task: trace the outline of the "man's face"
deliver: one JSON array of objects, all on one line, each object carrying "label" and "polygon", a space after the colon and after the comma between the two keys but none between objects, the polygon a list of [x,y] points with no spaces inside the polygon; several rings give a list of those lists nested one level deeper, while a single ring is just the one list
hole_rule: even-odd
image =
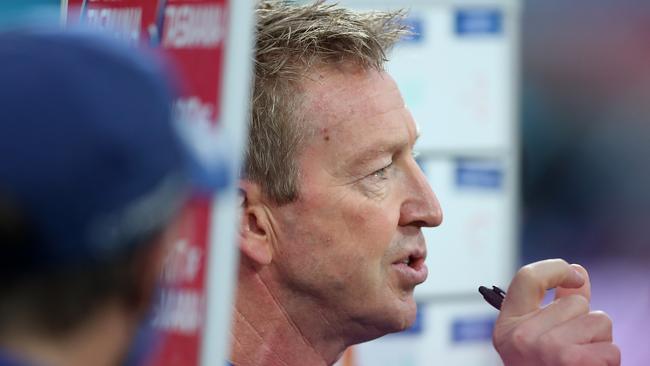
[{"label": "man's face", "polygon": [[296,202],[273,208],[275,241],[273,259],[276,274],[292,299],[303,299],[322,310],[320,315],[334,327],[348,327],[361,336],[375,337],[408,327],[415,319],[416,307],[413,297],[414,287],[425,280],[427,271],[424,261],[426,250],[421,228],[440,225],[442,218],[441,209],[422,172],[414,160],[413,149],[417,136],[416,126],[392,78],[384,72],[359,70],[345,71],[322,69],[302,84],[306,99],[304,106],[304,122],[311,133],[298,156],[299,170],[299,197]]}]

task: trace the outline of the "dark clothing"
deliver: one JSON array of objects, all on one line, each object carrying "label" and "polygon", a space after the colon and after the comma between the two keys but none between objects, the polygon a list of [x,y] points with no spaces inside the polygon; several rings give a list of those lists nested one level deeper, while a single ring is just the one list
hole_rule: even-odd
[{"label": "dark clothing", "polygon": [[20,360],[13,355],[1,349],[0,350],[0,366],[34,366]]}]

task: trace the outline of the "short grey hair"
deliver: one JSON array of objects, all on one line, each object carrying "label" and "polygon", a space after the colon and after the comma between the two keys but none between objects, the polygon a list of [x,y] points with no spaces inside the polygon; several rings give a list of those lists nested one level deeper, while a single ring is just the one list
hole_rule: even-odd
[{"label": "short grey hair", "polygon": [[298,197],[298,166],[296,157],[306,132],[300,121],[300,108],[302,100],[299,83],[314,68],[323,65],[335,65],[343,63],[351,63],[366,69],[383,70],[387,53],[398,40],[409,33],[402,21],[405,12],[355,12],[321,1],[312,4],[302,5],[280,0],[259,0],[256,11],[257,27],[254,88],[252,99],[249,139],[243,177],[258,183],[267,197],[277,204],[290,203]]}]

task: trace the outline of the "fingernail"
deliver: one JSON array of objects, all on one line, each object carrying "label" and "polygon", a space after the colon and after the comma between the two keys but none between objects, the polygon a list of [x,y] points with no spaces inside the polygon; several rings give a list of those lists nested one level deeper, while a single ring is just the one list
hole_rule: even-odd
[{"label": "fingernail", "polygon": [[[577,282],[584,282],[585,278],[580,270],[574,267],[571,275],[573,280],[574,280]],[[572,266],[573,268],[573,265]]]}]

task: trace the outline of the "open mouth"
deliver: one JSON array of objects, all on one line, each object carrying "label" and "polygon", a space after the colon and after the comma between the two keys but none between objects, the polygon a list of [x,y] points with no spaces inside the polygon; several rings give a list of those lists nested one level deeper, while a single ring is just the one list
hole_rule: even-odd
[{"label": "open mouth", "polygon": [[406,257],[393,263],[393,267],[399,275],[405,285],[413,286],[423,282],[427,279],[428,271],[425,261],[425,255],[418,252],[414,252]]},{"label": "open mouth", "polygon": [[402,260],[395,263],[396,264],[400,264],[405,265],[416,270],[420,269],[424,263],[424,257],[420,256],[411,255]]}]

